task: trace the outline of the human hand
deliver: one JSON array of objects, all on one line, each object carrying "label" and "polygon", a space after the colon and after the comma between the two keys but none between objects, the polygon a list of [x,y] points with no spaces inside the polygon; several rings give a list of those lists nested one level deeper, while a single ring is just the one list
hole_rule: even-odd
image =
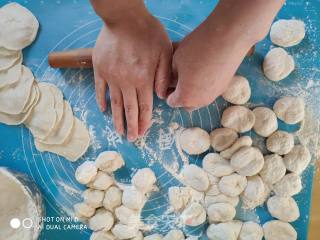
[{"label": "human hand", "polygon": [[[171,64],[172,52],[172,45],[167,34],[160,22],[146,11],[135,13],[134,17],[129,14],[122,19],[115,23],[104,25],[97,40],[93,53],[93,61],[97,101],[102,112],[106,110],[106,89],[109,88],[113,120],[116,131],[121,135],[125,133],[124,120],[124,115],[127,123],[127,136],[129,141],[134,141],[139,136],[144,134],[151,124],[153,101],[153,89],[168,83]],[[157,92],[160,97],[165,94],[159,90]]]}]

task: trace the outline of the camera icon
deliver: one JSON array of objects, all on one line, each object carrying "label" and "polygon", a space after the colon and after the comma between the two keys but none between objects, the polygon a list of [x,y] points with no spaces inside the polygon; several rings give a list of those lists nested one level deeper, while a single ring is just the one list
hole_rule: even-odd
[{"label": "camera icon", "polygon": [[10,224],[11,228],[16,229],[17,229],[22,226],[23,228],[28,229],[32,228],[33,226],[33,220],[30,218],[26,218],[21,221],[20,219],[16,218],[12,218],[10,222]]}]

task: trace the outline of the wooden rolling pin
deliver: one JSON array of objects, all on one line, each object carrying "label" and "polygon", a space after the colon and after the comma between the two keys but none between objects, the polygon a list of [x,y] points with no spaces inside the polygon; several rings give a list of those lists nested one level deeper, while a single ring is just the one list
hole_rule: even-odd
[{"label": "wooden rolling pin", "polygon": [[[93,49],[91,48],[83,48],[81,49],[76,49],[68,51],[58,52],[53,52],[49,54],[48,59],[49,65],[53,68],[91,68],[93,67],[92,62],[92,53]],[[255,46],[253,46],[249,51],[246,56],[250,56],[254,53],[255,49]],[[178,45],[174,42],[174,46]]]}]

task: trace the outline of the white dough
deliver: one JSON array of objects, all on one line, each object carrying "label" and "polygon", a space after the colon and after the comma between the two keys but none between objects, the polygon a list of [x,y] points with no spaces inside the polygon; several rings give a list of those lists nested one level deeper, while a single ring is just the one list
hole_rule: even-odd
[{"label": "white dough", "polygon": [[128,208],[122,205],[122,206],[119,207],[115,209],[115,215],[117,219],[118,219],[120,223],[128,225],[138,225],[141,223],[140,218],[140,214],[139,212]]},{"label": "white dough", "polygon": [[292,19],[288,20],[284,19],[279,19],[281,20],[275,21],[271,27],[270,34],[271,41],[276,45],[283,47],[289,47],[294,46],[298,44],[302,41],[305,36],[305,25],[303,21],[299,20]]},{"label": "white dough", "polygon": [[226,101],[236,105],[241,105],[246,103],[250,99],[251,93],[251,89],[248,81],[245,77],[237,75],[235,75],[232,80],[232,83],[227,90],[227,91],[222,94],[222,96]]},{"label": "white dough", "polygon": [[[0,47],[0,75],[3,76],[11,69],[15,68],[17,66],[21,68],[22,57],[22,53],[23,52],[19,51],[10,50],[3,48]],[[0,78],[1,79],[0,84],[0,88],[6,85],[12,84],[18,80],[17,77],[18,74],[12,75],[12,69],[11,71],[11,76],[13,76],[13,79],[9,79],[8,76],[4,79]],[[22,71],[17,70],[18,73]]]},{"label": "white dough", "polygon": [[221,124],[226,128],[230,128],[240,133],[243,133],[248,131],[251,130],[254,125],[255,121],[255,116],[251,110],[243,106],[231,106],[224,110],[221,120]]},{"label": "white dough", "polygon": [[173,186],[168,189],[168,195],[170,206],[176,211],[184,210],[189,202],[191,198],[191,194],[190,193],[189,188],[185,187],[179,187]]},{"label": "white dough", "polygon": [[179,137],[180,144],[182,149],[187,153],[191,155],[195,155],[203,153],[209,149],[210,147],[210,137],[208,133],[204,130],[200,128],[196,127],[192,127],[194,128],[188,128],[182,131]]},{"label": "white dough", "polygon": [[95,215],[90,218],[88,222],[89,228],[94,231],[104,230],[105,231],[109,231],[112,227],[114,223],[114,218],[111,212],[108,211],[102,208],[101,208],[96,211]]},{"label": "white dough", "polygon": [[154,234],[146,236],[145,235],[144,240],[162,240],[163,238],[163,236],[159,234]]},{"label": "white dough", "polygon": [[94,189],[99,190],[105,191],[106,190],[111,186],[114,184],[114,180],[112,176],[110,176],[106,173],[101,171],[98,171],[94,179],[87,184],[87,186]]},{"label": "white dough", "polygon": [[211,224],[208,228],[206,234],[207,232],[207,238],[208,236],[209,240],[237,240],[237,236],[234,229],[228,224],[224,223],[220,223],[218,224]]},{"label": "white dough", "polygon": [[238,240],[262,240],[264,234],[263,232],[263,228],[258,224],[254,222],[248,221],[249,222],[244,222],[242,226]]},{"label": "white dough", "polygon": [[219,183],[219,186],[220,192],[230,197],[234,197],[238,196],[243,192],[247,185],[247,178],[238,174],[235,173],[231,174],[232,175],[222,177]]},{"label": "white dough", "polygon": [[100,153],[95,161],[96,165],[99,169],[99,170],[104,171],[108,173],[111,173],[117,170],[123,166],[125,165],[125,163],[120,153],[113,151],[106,151],[101,153]]},{"label": "white dough", "polygon": [[256,175],[257,176],[248,177],[247,180],[247,185],[242,195],[242,199],[244,199],[251,202],[260,202],[260,198],[261,200],[264,196],[265,192],[265,185],[261,178],[260,177]]},{"label": "white dough", "polygon": [[82,155],[84,155],[88,148],[90,143],[90,136],[88,131],[86,127],[83,122],[82,122],[77,118],[74,117],[74,125],[72,130],[70,134],[64,143],[60,145],[51,145],[43,144],[38,141],[35,141],[35,145],[37,149],[37,150],[42,151],[40,152],[47,151],[52,152],[64,157],[68,160],[73,162],[78,160]]},{"label": "white dough", "polygon": [[96,177],[97,173],[97,169],[93,161],[86,161],[80,165],[76,170],[75,175],[76,180],[80,183],[83,184],[87,184],[92,181]]},{"label": "white dough", "polygon": [[215,153],[208,153],[204,158],[202,164],[203,169],[211,175],[215,176],[216,177],[220,177],[229,175],[234,172],[234,170],[231,166],[229,161],[221,157],[219,154]]},{"label": "white dough", "polygon": [[210,223],[215,222],[226,222],[230,221],[234,218],[236,214],[236,210],[234,206],[228,203],[216,203],[212,204],[208,207],[207,212],[209,220]]},{"label": "white dough", "polygon": [[139,231],[137,235],[138,236],[134,236],[136,237],[129,239],[132,240],[144,240],[144,237],[141,231]]},{"label": "white dough", "polygon": [[176,229],[169,231],[163,239],[164,240],[184,240],[185,238],[183,232],[180,230],[174,230]]},{"label": "white dough", "polygon": [[274,81],[279,81],[284,79],[289,76],[290,73],[294,70],[295,66],[294,60],[292,56],[287,53],[285,49],[279,48],[272,48],[267,54],[264,59],[263,64],[263,69],[264,73],[269,80]]},{"label": "white dough", "polygon": [[92,207],[94,208],[98,208],[102,206],[103,198],[104,200],[104,195],[105,195],[103,191],[92,189],[87,189],[82,193],[82,197],[83,197],[85,203],[86,203]]},{"label": "white dough", "polygon": [[288,223],[276,220],[272,220],[264,224],[263,227],[265,240],[296,240],[297,238],[297,233],[295,229]]},{"label": "white dough", "polygon": [[56,112],[56,116],[57,116],[55,128],[60,126],[59,124],[63,116],[64,112],[64,104],[63,95],[60,89],[53,84],[49,83],[46,83],[46,84],[50,89],[55,99],[55,101],[54,108]]},{"label": "white dough", "polygon": [[115,186],[110,186],[105,192],[104,198],[103,201],[103,206],[108,210],[113,212],[115,208],[121,205],[122,201],[122,192],[119,188]]},{"label": "white dough", "polygon": [[115,236],[110,232],[107,232],[102,230],[102,231],[93,232],[90,238],[90,240],[116,240]]},{"label": "white dough", "polygon": [[240,148],[244,147],[248,146],[247,147],[251,146],[253,142],[250,136],[243,136],[241,137],[235,141],[235,143],[229,148],[221,152],[220,154],[223,158],[227,159],[231,159],[232,155],[240,149]]},{"label": "white dough", "polygon": [[81,218],[88,218],[92,217],[95,213],[95,208],[91,206],[86,203],[82,202],[84,203],[78,203],[74,205],[75,216]]},{"label": "white dough", "polygon": [[209,187],[209,179],[207,173],[201,168],[196,165],[192,164],[188,165],[185,165],[182,170],[182,175],[184,183],[188,186],[196,190],[201,192],[205,192]]},{"label": "white dough", "polygon": [[300,215],[299,208],[295,200],[291,197],[281,197],[276,195],[271,197],[270,197],[267,202],[268,211],[273,217],[285,222],[293,222],[297,220],[298,219]]},{"label": "white dough", "polygon": [[39,23],[33,14],[29,10],[22,6],[16,3],[10,3],[3,6],[0,10],[0,24],[1,34],[0,43],[0,47],[4,47],[8,49],[20,50],[31,44],[34,40],[36,36],[39,27]]},{"label": "white dough", "polygon": [[309,164],[311,160],[311,155],[307,147],[306,147],[302,145],[297,145],[293,147],[293,148],[289,153],[285,155],[283,160],[286,167],[288,171],[295,173],[299,175],[300,174],[306,169]]},{"label": "white dough", "polygon": [[285,176],[286,170],[282,157],[276,154],[270,154],[272,155],[268,155],[264,156],[265,161],[264,166],[260,172],[261,173],[259,173],[264,182],[271,185],[277,182]]},{"label": "white dough", "polygon": [[232,129],[226,128],[220,128],[213,130],[210,134],[210,141],[212,148],[216,151],[220,152],[228,148],[238,139],[238,135],[237,132]]},{"label": "white dough", "polygon": [[300,176],[299,176],[294,173],[290,173],[290,174],[285,175],[281,180],[274,184],[273,189],[273,190],[276,194],[280,196],[287,197],[295,195],[299,193],[302,189],[302,185]]},{"label": "white dough", "polygon": [[294,139],[293,135],[284,131],[280,131],[280,130],[274,133],[267,139],[266,143],[267,149],[271,152],[276,153],[280,155],[282,155],[286,154],[290,152],[294,146]]},{"label": "white dough", "polygon": [[139,169],[132,178],[132,184],[139,190],[144,193],[148,193],[149,192],[153,189],[157,179],[153,171],[149,168],[142,168],[144,169]]},{"label": "white dough", "polygon": [[204,202],[205,200],[205,207],[208,208],[211,204],[220,203],[228,203],[235,207],[237,206],[239,202],[239,198],[238,196],[234,197],[230,197],[223,194],[217,194],[219,195],[211,196],[206,196]]},{"label": "white dough", "polygon": [[269,136],[278,129],[278,125],[277,118],[275,114],[271,109],[264,107],[258,107],[253,110],[253,112],[255,116],[255,123],[253,128],[257,134],[263,137],[267,137]]},{"label": "white dough", "polygon": [[139,233],[139,228],[138,230],[137,226],[130,226],[118,223],[116,224],[115,224],[111,231],[115,235],[116,239],[121,240],[128,239],[136,237]]},{"label": "white dough", "polygon": [[146,201],[146,198],[144,194],[134,187],[133,186],[129,186],[124,189],[122,197],[122,201],[123,205],[133,210],[141,210],[143,207]]},{"label": "white dough", "polygon": [[202,224],[206,221],[206,211],[201,204],[194,202],[193,202],[183,211],[180,217],[182,221],[182,223],[188,226],[194,226],[192,227],[198,226]]},{"label": "white dough", "polygon": [[283,121],[288,124],[296,124],[304,120],[305,112],[305,104],[303,99],[298,97],[283,97],[275,102],[273,109],[277,116],[277,117]]},{"label": "white dough", "polygon": [[258,149],[254,147],[242,147],[233,155],[230,161],[231,165],[235,170],[237,172],[241,175],[244,176],[252,176],[259,173],[260,171],[263,167],[264,163],[264,159],[262,154],[259,149]]}]

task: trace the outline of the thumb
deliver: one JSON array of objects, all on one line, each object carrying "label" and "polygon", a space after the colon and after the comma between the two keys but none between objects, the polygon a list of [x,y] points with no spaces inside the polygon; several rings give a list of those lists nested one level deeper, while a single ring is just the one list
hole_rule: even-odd
[{"label": "thumb", "polygon": [[179,85],[179,81],[178,80],[178,84],[176,89],[168,96],[167,100],[167,104],[171,107],[177,108],[178,107],[184,107],[183,101],[183,97],[181,93]]},{"label": "thumb", "polygon": [[170,65],[171,67],[171,62],[172,54],[166,53],[167,54],[162,54],[162,55],[159,62],[158,67],[156,71],[155,80],[155,91],[158,97],[162,99],[165,99],[167,96],[167,92],[169,87],[170,81],[171,70]]}]

